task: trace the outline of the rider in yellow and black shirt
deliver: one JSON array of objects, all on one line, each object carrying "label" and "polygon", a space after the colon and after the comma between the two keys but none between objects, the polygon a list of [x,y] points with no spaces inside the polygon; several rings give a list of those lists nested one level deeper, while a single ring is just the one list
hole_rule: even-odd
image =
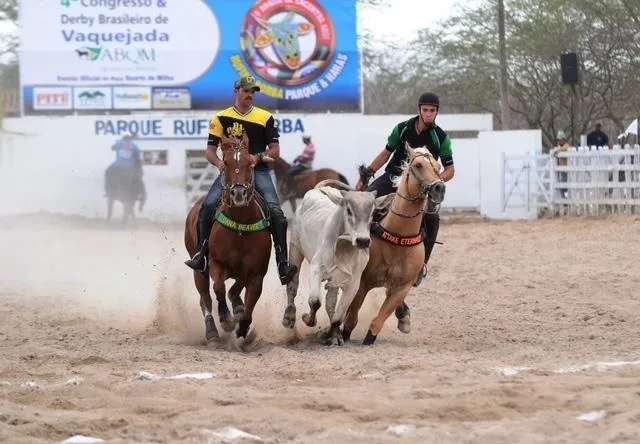
[{"label": "rider in yellow and black shirt", "polygon": [[[279,199],[267,166],[262,159],[264,155],[276,159],[279,155],[279,133],[275,125],[273,116],[266,110],[253,106],[253,98],[260,88],[252,76],[245,76],[234,83],[235,105],[216,114],[210,121],[206,158],[221,171],[224,163],[217,155],[217,149],[221,138],[236,137],[240,139],[245,131],[249,140],[249,153],[252,154],[255,167],[254,174],[254,186],[266,201],[270,210],[271,220],[270,228],[272,233],[281,284],[285,285],[291,281],[297,270],[296,266],[289,264],[287,254],[287,221],[280,206]],[[205,273],[207,272],[208,240],[214,221],[216,208],[222,196],[221,173],[213,183],[203,204],[199,217],[199,226],[198,235],[201,248],[191,259],[184,263],[193,269]]]}]

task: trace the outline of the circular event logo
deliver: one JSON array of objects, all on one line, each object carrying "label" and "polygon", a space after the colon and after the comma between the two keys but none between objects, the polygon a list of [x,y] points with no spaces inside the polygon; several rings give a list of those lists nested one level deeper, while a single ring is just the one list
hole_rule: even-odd
[{"label": "circular event logo", "polygon": [[315,1],[294,2],[265,0],[258,2],[247,13],[242,23],[241,42],[242,53],[245,61],[259,77],[268,82],[283,86],[298,86],[309,82],[321,75],[330,63],[335,49],[335,32],[329,16],[323,8]]}]

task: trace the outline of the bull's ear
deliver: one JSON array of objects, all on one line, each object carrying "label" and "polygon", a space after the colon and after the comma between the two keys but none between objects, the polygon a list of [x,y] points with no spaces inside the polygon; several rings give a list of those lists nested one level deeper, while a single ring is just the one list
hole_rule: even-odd
[{"label": "bull's ear", "polygon": [[342,204],[345,191],[339,190],[334,189],[336,188],[324,187],[322,188],[318,188],[320,192],[321,192],[327,196],[333,203],[339,206]]},{"label": "bull's ear", "polygon": [[395,193],[392,193],[385,196],[383,196],[376,198],[376,207],[380,209],[387,207],[391,202],[395,196]]}]

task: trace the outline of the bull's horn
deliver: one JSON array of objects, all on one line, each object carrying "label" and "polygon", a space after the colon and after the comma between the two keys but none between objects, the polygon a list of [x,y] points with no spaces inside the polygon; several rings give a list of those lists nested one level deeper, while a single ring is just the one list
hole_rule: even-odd
[{"label": "bull's horn", "polygon": [[326,179],[316,184],[314,188],[318,188],[328,186],[328,187],[332,187],[341,190],[349,191],[353,191],[355,190],[351,187],[337,180],[333,179]]}]

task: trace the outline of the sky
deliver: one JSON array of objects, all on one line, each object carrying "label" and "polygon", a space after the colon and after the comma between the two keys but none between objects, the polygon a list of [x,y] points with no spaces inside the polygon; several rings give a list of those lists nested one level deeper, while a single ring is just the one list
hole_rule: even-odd
[{"label": "sky", "polygon": [[456,14],[459,5],[463,4],[470,7],[474,6],[480,0],[387,0],[390,6],[373,10],[369,8],[362,11],[360,16],[362,24],[370,29],[375,29],[376,34],[386,39],[393,39],[399,41],[407,41],[415,37],[418,30],[435,24],[439,21]]},{"label": "sky", "polygon": [[[415,37],[418,30],[435,24],[440,20],[444,19],[456,13],[457,6],[461,4],[471,6],[481,0],[387,0],[389,6],[376,9],[368,8],[361,11],[360,16],[361,23],[367,28],[375,31],[376,35],[380,36],[381,40],[408,41]],[[15,31],[13,28],[0,23],[0,40],[3,33]]]}]

